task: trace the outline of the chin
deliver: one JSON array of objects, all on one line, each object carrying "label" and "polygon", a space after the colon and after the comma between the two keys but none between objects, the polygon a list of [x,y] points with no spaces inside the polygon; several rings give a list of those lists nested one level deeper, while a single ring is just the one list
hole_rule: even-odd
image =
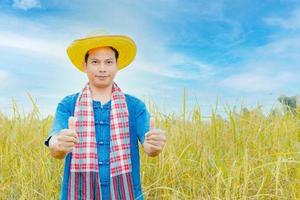
[{"label": "chin", "polygon": [[97,82],[98,83],[93,83],[94,86],[98,88],[105,88],[110,86],[112,84],[110,83],[105,82],[101,83]]}]

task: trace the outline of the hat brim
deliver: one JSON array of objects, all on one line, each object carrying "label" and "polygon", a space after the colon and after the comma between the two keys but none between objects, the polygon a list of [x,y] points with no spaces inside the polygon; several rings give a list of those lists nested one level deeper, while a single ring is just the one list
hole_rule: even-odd
[{"label": "hat brim", "polygon": [[101,47],[110,46],[114,48],[118,51],[119,55],[118,61],[117,64],[118,70],[120,70],[124,68],[130,64],[133,60],[135,58],[136,52],[136,46],[133,40],[130,38],[126,36],[116,35],[111,35],[107,36],[100,36],[85,38],[73,41],[67,49],[67,53],[71,61],[76,67],[78,69],[83,72],[83,64],[86,53],[90,50],[96,48]]}]

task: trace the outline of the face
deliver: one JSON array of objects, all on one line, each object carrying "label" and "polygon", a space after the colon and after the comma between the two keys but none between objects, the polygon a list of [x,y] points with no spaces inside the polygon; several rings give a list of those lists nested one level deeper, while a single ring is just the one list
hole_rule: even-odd
[{"label": "face", "polygon": [[94,49],[93,49],[89,51],[89,55],[87,61],[88,62],[84,62],[84,72],[87,74],[90,84],[95,87],[99,88],[103,88],[110,87],[113,83],[114,78],[118,70],[117,67],[117,63],[114,52],[111,48],[107,47],[102,47]]}]

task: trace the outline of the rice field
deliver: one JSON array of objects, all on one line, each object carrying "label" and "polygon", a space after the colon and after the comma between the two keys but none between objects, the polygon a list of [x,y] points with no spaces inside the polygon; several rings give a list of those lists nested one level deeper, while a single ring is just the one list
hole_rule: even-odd
[{"label": "rice field", "polygon": [[[291,113],[276,111],[265,114],[260,107],[248,110],[242,108],[238,111],[227,109],[227,115],[223,117],[219,116],[216,111],[212,110],[210,117],[205,121],[201,115],[201,109],[197,106],[188,114],[184,105],[182,115],[168,114],[162,114],[155,107],[150,105],[150,110],[155,119],[157,127],[166,130],[168,140],[165,148],[161,155],[155,158],[148,157],[141,151],[141,175],[145,199],[289,199],[300,199],[300,117]],[[53,116],[41,118],[38,107],[34,104],[31,112],[26,114],[21,113],[21,109],[13,103],[13,114],[8,116],[0,112],[0,200],[15,199],[58,199],[60,190],[63,162],[50,157],[49,153],[43,142],[52,124]]]}]

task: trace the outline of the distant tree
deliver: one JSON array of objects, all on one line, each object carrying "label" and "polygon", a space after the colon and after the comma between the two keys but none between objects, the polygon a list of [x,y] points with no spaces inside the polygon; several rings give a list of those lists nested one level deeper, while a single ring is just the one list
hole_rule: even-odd
[{"label": "distant tree", "polygon": [[283,95],[279,97],[278,96],[278,101],[281,103],[285,110],[286,111],[291,111],[292,113],[296,113],[296,112],[299,108],[299,98],[298,96],[294,96],[288,97]]}]

